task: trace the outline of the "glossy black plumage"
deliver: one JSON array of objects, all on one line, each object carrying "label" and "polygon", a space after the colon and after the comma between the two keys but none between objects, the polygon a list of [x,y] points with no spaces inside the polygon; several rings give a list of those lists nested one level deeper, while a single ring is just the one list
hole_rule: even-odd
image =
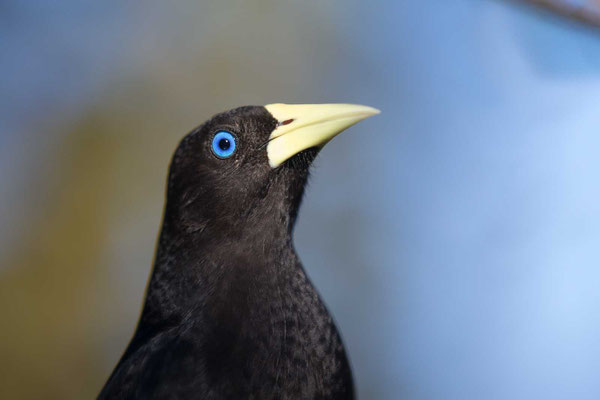
[{"label": "glossy black plumage", "polygon": [[[278,123],[263,106],[243,107],[218,115],[186,136],[174,153],[169,172],[166,203],[153,271],[148,287],[144,308],[134,337],[100,394],[98,399],[352,399],[353,393],[351,373],[341,340],[330,316],[304,271],[292,245],[292,230],[303,193],[310,165],[317,152],[316,148],[303,151],[276,168],[269,167],[265,145]],[[237,136],[238,149],[230,159],[220,160],[210,152],[210,140],[217,130],[227,130]]]}]

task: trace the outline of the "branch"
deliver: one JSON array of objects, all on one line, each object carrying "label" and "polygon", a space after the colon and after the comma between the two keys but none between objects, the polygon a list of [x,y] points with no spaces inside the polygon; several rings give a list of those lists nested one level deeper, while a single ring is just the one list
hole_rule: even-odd
[{"label": "branch", "polygon": [[568,1],[546,0],[512,0],[518,3],[530,5],[551,13],[569,21],[595,29],[600,31],[600,13],[593,12],[588,9],[571,5],[566,2]]}]

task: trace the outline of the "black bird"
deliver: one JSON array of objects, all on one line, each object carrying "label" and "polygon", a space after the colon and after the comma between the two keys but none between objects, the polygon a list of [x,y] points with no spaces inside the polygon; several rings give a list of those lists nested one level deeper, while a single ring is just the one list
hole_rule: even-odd
[{"label": "black bird", "polygon": [[353,399],[354,395],[351,371],[342,342],[330,315],[307,276],[293,247],[292,233],[311,163],[321,147],[343,130],[379,111],[370,107],[344,104],[302,105],[273,104],[266,106],[245,106],[217,115],[184,137],[172,158],[168,178],[165,210],[153,268],[141,317],[131,342],[99,395],[99,399]]}]

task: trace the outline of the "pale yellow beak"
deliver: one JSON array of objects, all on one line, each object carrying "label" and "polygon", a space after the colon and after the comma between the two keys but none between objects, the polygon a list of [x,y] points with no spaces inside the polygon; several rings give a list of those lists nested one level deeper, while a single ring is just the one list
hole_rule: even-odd
[{"label": "pale yellow beak", "polygon": [[381,113],[377,109],[362,105],[342,104],[271,104],[265,107],[279,123],[275,130],[271,133],[267,147],[267,153],[270,166],[276,168],[288,159],[302,151],[314,147],[322,147],[334,137],[349,127],[366,118]]}]

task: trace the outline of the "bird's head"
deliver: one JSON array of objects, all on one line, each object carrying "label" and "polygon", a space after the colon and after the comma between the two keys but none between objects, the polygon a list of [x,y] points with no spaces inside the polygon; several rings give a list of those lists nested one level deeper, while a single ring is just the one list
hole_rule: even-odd
[{"label": "bird's head", "polygon": [[370,107],[346,104],[296,105],[273,104],[265,106],[247,106],[234,109],[217,115],[187,135],[178,146],[170,166],[165,223],[171,223],[189,232],[199,232],[207,230],[231,233],[233,227],[235,231],[242,232],[247,228],[254,232],[273,223],[291,231],[307,178],[310,165],[320,149],[335,136],[352,125],[380,111]]}]

